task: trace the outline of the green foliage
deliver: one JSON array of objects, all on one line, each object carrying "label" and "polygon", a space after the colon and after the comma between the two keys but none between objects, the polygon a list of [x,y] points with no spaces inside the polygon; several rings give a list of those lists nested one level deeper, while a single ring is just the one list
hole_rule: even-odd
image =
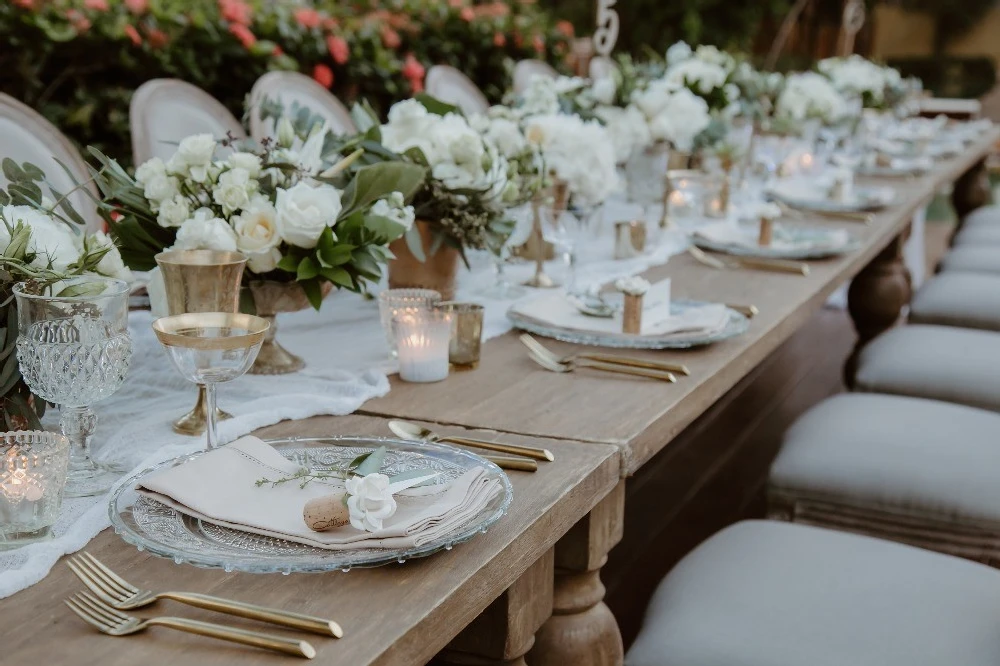
[{"label": "green foliage", "polygon": [[891,59],[888,64],[899,69],[904,77],[916,76],[923,81],[925,88],[933,92],[935,96],[955,98],[979,98],[993,88],[996,82],[996,66],[993,60],[987,57],[961,57],[938,56],[923,58]]}]

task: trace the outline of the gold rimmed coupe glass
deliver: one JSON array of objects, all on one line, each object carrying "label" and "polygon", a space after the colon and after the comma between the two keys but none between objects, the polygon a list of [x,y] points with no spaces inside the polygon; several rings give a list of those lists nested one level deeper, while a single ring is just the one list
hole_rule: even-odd
[{"label": "gold rimmed coupe glass", "polygon": [[217,447],[216,385],[234,380],[246,373],[255,360],[270,326],[266,319],[252,315],[217,312],[213,313],[191,313],[160,318],[152,323],[155,334],[181,375],[187,380],[205,387],[206,405],[206,449],[211,450]]},{"label": "gold rimmed coupe glass", "polygon": [[[162,251],[155,258],[163,277],[169,315],[205,312],[238,312],[241,281],[247,259],[244,255],[236,252],[205,250]],[[192,410],[173,423],[173,431],[186,435],[199,435],[205,431],[207,419],[205,387],[199,384],[197,402]],[[232,417],[216,407],[216,420],[222,420]]]}]

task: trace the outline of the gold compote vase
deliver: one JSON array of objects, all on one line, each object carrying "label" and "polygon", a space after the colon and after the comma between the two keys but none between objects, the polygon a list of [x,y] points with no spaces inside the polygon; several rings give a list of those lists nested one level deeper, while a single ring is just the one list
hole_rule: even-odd
[{"label": "gold compote vase", "polygon": [[[257,316],[267,320],[270,325],[267,331],[259,355],[248,373],[262,375],[273,375],[293,373],[304,368],[306,364],[302,358],[286,350],[276,339],[278,329],[276,314],[295,312],[312,307],[300,283],[262,280],[249,280],[247,284],[254,301]],[[329,282],[322,282],[321,288],[324,299],[331,291],[334,286]]]}]

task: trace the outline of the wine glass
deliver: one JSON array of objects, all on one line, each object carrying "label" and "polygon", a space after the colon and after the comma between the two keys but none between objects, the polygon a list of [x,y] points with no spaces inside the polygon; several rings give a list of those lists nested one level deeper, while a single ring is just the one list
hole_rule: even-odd
[{"label": "wine glass", "polygon": [[206,450],[212,450],[217,447],[216,385],[236,379],[246,373],[255,361],[270,325],[266,319],[252,315],[216,312],[212,313],[190,313],[157,319],[152,325],[159,342],[167,351],[176,368],[186,380],[205,387],[206,401]]},{"label": "wine glass", "polygon": [[66,492],[66,496],[79,497],[96,495],[107,491],[118,477],[117,472],[93,460],[90,454],[90,441],[98,420],[90,405],[109,397],[121,387],[130,366],[132,345],[127,326],[129,285],[123,281],[93,276],[83,276],[60,281],[50,285],[28,282],[18,283],[13,289],[17,302],[19,335],[16,346],[21,373],[30,390],[40,398],[60,406],[60,427],[72,444]]},{"label": "wine glass", "polygon": [[543,238],[554,245],[561,252],[569,270],[569,276],[566,291],[571,294],[577,291],[577,269],[579,245],[596,223],[602,209],[600,205],[585,204],[581,202],[565,207],[546,203],[539,206],[539,213],[541,217]]},{"label": "wine glass", "polygon": [[495,279],[493,284],[479,292],[485,296],[498,299],[514,299],[519,298],[528,292],[520,285],[513,284],[508,278],[506,272],[506,267],[513,249],[527,242],[532,232],[533,212],[532,207],[527,204],[509,209],[508,213],[515,223],[509,235],[505,238],[500,246],[490,251],[493,262]]}]

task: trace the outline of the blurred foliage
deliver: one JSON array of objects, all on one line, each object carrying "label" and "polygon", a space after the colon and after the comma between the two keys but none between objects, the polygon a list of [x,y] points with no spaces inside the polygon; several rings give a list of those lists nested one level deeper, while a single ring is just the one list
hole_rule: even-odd
[{"label": "blurred foliage", "polygon": [[905,76],[916,76],[922,80],[926,89],[932,91],[935,96],[950,98],[977,98],[982,96],[996,85],[996,65],[990,57],[960,57],[938,56],[924,58],[890,59],[887,64],[897,68]]}]

